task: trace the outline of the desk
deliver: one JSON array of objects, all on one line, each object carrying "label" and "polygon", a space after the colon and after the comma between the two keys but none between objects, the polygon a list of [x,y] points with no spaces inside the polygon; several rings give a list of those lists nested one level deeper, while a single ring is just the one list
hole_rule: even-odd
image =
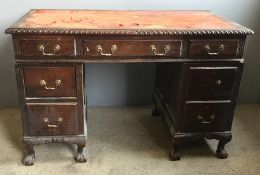
[{"label": "desk", "polygon": [[86,107],[84,64],[93,62],[97,63],[108,62],[114,63],[147,62],[156,62],[156,80],[153,98],[156,106],[151,114],[164,116],[172,136],[172,147],[170,151],[170,158],[175,161],[180,159],[178,148],[182,139],[202,137],[219,140],[216,153],[219,158],[227,158],[228,154],[223,147],[232,139],[231,129],[236,100],[244,62],[243,55],[243,49],[247,35],[254,33],[249,29],[216,16],[207,11],[106,11],[84,10],[39,10],[30,11],[15,24],[6,30],[7,34],[12,34],[15,57],[15,65],[22,118],[23,132],[22,140],[27,151],[24,161],[24,165],[33,165],[35,158],[34,145],[55,142],[64,142],[78,145],[76,162],[83,162],[87,160],[85,153],[87,116]]}]

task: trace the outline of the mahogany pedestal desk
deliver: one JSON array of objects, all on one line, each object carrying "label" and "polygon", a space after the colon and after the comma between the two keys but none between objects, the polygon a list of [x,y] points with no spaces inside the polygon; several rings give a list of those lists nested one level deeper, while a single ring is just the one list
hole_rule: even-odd
[{"label": "mahogany pedestal desk", "polygon": [[76,162],[86,162],[86,156],[84,150],[86,142],[86,106],[84,64],[89,63],[107,63],[156,62],[156,80],[153,98],[155,105],[153,115],[162,115],[168,123],[172,137],[172,146],[169,157],[173,160],[181,159],[178,148],[182,139],[202,137],[219,140],[216,153],[219,158],[228,158],[224,146],[232,139],[231,130],[233,117],[243,66],[243,52],[246,36],[254,32],[249,29],[216,16],[207,11],[105,11],[83,10],[32,10],[15,24],[6,30],[7,34],[12,34],[15,57],[15,65],[22,118],[23,132],[22,140],[27,151],[24,161],[24,165],[32,165],[35,160],[34,145],[55,142],[64,142],[78,145]]}]

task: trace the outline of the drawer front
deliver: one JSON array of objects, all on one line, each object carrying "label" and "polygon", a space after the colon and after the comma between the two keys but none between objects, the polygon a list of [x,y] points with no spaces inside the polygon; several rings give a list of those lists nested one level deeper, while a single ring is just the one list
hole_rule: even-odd
[{"label": "drawer front", "polygon": [[163,40],[159,41],[145,40],[131,40],[133,41],[127,40],[84,40],[84,55],[89,56],[180,56],[181,46],[181,41],[177,40]]},{"label": "drawer front", "polygon": [[231,58],[236,57],[239,44],[239,41],[237,40],[191,40],[189,43],[188,56],[193,58]]},{"label": "drawer front", "polygon": [[217,103],[186,103],[185,105],[183,121],[183,132],[216,132],[227,131],[231,129],[229,122],[231,117],[233,117],[231,112],[232,106],[229,102],[225,103],[219,103],[215,102]]},{"label": "drawer front", "polygon": [[212,99],[213,100],[229,99],[232,97],[235,86],[235,82],[239,75],[238,69],[240,69],[236,66],[227,67],[221,66],[222,67],[208,66],[187,66],[186,68],[187,72],[186,77],[187,84],[186,85],[187,90],[186,88],[185,98],[191,100],[208,100]]},{"label": "drawer front", "polygon": [[20,43],[21,47],[21,55],[26,56],[74,56],[76,55],[75,40],[73,39],[69,39],[59,38],[57,39],[21,39]]},{"label": "drawer front", "polygon": [[26,97],[76,97],[76,80],[75,67],[24,67],[23,69],[25,88],[26,93]]},{"label": "drawer front", "polygon": [[79,127],[79,126],[77,110],[77,105],[71,103],[66,105],[64,104],[30,104],[27,105],[28,113],[29,132],[31,136],[38,136],[59,135],[70,135],[79,134],[82,132],[77,129],[82,127]]}]

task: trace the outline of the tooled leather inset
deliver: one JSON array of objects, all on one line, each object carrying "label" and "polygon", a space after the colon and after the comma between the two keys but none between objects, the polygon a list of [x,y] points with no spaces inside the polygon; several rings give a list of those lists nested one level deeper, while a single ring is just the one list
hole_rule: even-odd
[{"label": "tooled leather inset", "polygon": [[25,28],[32,28],[45,27],[54,28],[99,29],[192,29],[233,29],[235,25],[213,15],[207,11],[100,11],[68,10],[37,10],[26,18],[18,27]]},{"label": "tooled leather inset", "polygon": [[92,10],[33,10],[16,25],[6,30],[6,33],[40,34],[83,34],[122,35],[190,35],[223,34],[253,34],[253,31],[244,27],[227,21],[214,15],[208,11],[118,11],[98,10],[100,11]]}]

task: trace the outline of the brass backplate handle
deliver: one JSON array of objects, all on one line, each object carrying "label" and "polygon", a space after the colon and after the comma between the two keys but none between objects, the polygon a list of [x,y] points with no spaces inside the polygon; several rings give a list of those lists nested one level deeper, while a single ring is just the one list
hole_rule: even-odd
[{"label": "brass backplate handle", "polygon": [[156,56],[166,56],[168,51],[170,50],[170,45],[165,45],[164,48],[164,52],[163,53],[159,53],[158,54],[157,49],[155,45],[152,45],[150,46],[152,54]]},{"label": "brass backplate handle", "polygon": [[219,55],[223,52],[225,48],[224,44],[220,44],[218,48],[217,52],[211,52],[211,50],[212,50],[208,44],[207,44],[205,45],[204,45],[203,49],[205,50],[208,55],[214,56]]},{"label": "brass backplate handle", "polygon": [[105,56],[112,56],[117,50],[117,45],[112,45],[110,49],[111,53],[103,53],[103,49],[101,45],[97,45],[96,48],[96,50],[100,55]]},{"label": "brass backplate handle", "polygon": [[[204,124],[209,124],[212,122],[207,120],[200,114],[197,116],[198,121],[199,119],[201,123]],[[209,118],[211,119],[209,120],[215,120],[215,115],[213,114],[211,114]]]},{"label": "brass backplate handle", "polygon": [[37,50],[41,52],[43,55],[47,56],[51,56],[56,55],[57,52],[59,52],[61,48],[59,44],[58,46],[58,44],[53,47],[53,53],[46,53],[45,50],[45,46],[41,44],[37,45]]},{"label": "brass backplate handle", "polygon": [[49,87],[47,86],[47,82],[44,80],[40,80],[40,86],[42,86],[47,90],[53,90],[57,89],[57,87],[61,85],[62,81],[58,79],[59,80],[55,80],[55,87]]},{"label": "brass backplate handle", "polygon": [[58,117],[56,123],[58,124],[48,124],[50,123],[48,118],[46,116],[45,118],[44,116],[43,121],[46,125],[48,128],[56,128],[60,126],[63,121],[63,118],[62,117]]}]

